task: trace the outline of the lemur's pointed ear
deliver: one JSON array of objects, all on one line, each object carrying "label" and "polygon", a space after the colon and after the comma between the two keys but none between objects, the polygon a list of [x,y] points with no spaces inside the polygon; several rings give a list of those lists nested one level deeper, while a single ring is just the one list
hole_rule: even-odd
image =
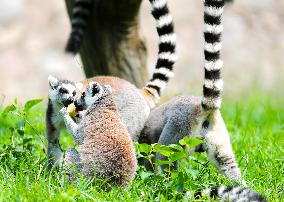
[{"label": "lemur's pointed ear", "polygon": [[102,88],[100,84],[96,82],[94,82],[92,88],[92,96],[94,96],[100,94],[101,94],[102,90]]},{"label": "lemur's pointed ear", "polygon": [[51,75],[48,76],[48,80],[49,86],[53,89],[55,89],[59,84],[59,80],[53,76]]}]

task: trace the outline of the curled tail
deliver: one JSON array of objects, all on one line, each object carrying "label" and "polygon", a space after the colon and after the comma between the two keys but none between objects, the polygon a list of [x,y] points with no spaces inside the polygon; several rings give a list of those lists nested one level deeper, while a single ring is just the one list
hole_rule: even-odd
[{"label": "curled tail", "polygon": [[88,20],[91,12],[91,7],[93,3],[93,0],[74,0],[74,4],[72,9],[71,18],[71,32],[65,48],[65,52],[75,54],[79,51],[81,45],[85,29],[86,29]]},{"label": "curled tail", "polygon": [[204,65],[205,70],[203,90],[203,95],[202,106],[204,110],[210,110],[219,109],[221,106],[221,95],[223,88],[223,81],[221,75],[221,70],[223,66],[223,62],[220,58],[220,52],[222,47],[221,36],[223,30],[222,19],[221,19],[223,12],[224,4],[224,0],[204,0],[204,34],[205,44],[204,49],[205,63],[205,67]]},{"label": "curled tail", "polygon": [[158,57],[154,72],[152,77],[146,85],[144,89],[151,93],[157,102],[160,97],[161,91],[165,88],[169,80],[173,75],[173,66],[176,61],[177,57],[175,52],[176,46],[176,35],[174,31],[173,20],[171,15],[167,6],[167,0],[149,0],[152,6],[152,14],[156,21],[156,26],[159,37],[159,48]]},{"label": "curled tail", "polygon": [[258,193],[248,188],[243,188],[236,186],[237,187],[233,187],[219,186],[221,187],[217,187],[209,189],[204,190],[196,193],[195,196],[196,199],[203,196],[207,195],[211,197],[209,198],[217,198],[221,201],[225,201],[242,202],[247,202],[251,201],[258,202],[267,202],[267,200],[262,196]]}]

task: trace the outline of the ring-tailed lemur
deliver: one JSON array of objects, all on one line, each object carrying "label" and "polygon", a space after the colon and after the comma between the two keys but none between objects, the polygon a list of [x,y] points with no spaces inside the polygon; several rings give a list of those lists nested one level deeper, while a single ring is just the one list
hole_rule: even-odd
[{"label": "ring-tailed lemur", "polygon": [[210,198],[214,198],[218,199],[222,202],[230,201],[233,202],[267,202],[267,200],[262,196],[258,193],[248,188],[243,188],[236,186],[237,187],[233,187],[219,186],[221,187],[217,187],[209,189],[208,189],[195,193],[195,197],[196,199],[203,196],[207,195],[208,197],[208,194]]},{"label": "ring-tailed lemur", "polygon": [[[156,21],[157,30],[159,37],[159,52],[154,74],[144,88],[139,89],[127,81],[116,77],[106,76],[97,76],[84,81],[78,84],[83,91],[89,81],[95,81],[104,84],[110,84],[113,88],[113,99],[118,109],[118,111],[127,127],[133,141],[137,141],[146,120],[150,112],[150,109],[154,107],[160,96],[161,91],[165,88],[167,82],[173,75],[173,66],[176,60],[175,48],[176,44],[176,36],[174,32],[174,28],[171,16],[168,9],[166,0],[150,0],[152,7],[152,13]],[[47,122],[47,134],[48,144],[51,145],[47,151],[49,159],[58,159],[60,149],[58,144],[59,140],[59,132],[62,127],[56,127],[55,124],[63,122],[57,118],[58,108],[53,106],[53,102],[49,102],[46,116]],[[80,12],[84,13],[84,7],[80,7],[80,2],[84,0],[78,0],[73,10],[74,19],[72,16],[74,26],[77,18],[77,21],[86,21],[86,19],[79,14]],[[78,44],[81,44],[81,37],[77,35],[83,30],[77,25],[72,27],[72,33],[68,43],[74,44],[77,43],[77,39],[80,39]],[[49,91],[55,91],[52,93],[48,93],[53,100],[61,101],[61,98],[58,98],[60,86],[56,88],[49,88]],[[75,84],[70,81],[69,83],[75,88]],[[62,82],[58,80],[56,83],[60,84]],[[69,93],[73,93],[73,89]],[[54,161],[50,160],[51,164]],[[83,3],[82,3],[82,5],[88,5]]]},{"label": "ring-tailed lemur", "polygon": [[60,159],[62,153],[60,148],[59,141],[59,135],[60,131],[64,126],[63,120],[58,113],[60,109],[64,106],[66,107],[74,101],[74,97],[76,93],[76,84],[67,80],[61,80],[56,78],[52,76],[49,76],[48,79],[49,88],[48,93],[48,105],[46,113],[46,132],[48,143],[47,147],[48,163],[49,168],[57,161]]},{"label": "ring-tailed lemur", "polygon": [[[172,144],[177,144],[184,136],[188,135],[199,138],[204,139],[203,148],[207,153],[209,158],[215,165],[219,169],[229,178],[237,181],[241,179],[241,175],[231,146],[228,132],[219,109],[221,105],[221,94],[223,87],[223,82],[221,76],[221,70],[223,63],[220,58],[221,42],[221,35],[223,28],[221,21],[221,17],[223,12],[224,0],[204,0],[204,18],[205,28],[204,32],[205,44],[205,78],[203,88],[203,97],[187,96],[180,96],[172,99],[151,112],[140,137],[139,142],[150,143],[157,143],[165,145]],[[157,154],[155,158],[165,158],[161,154]]]},{"label": "ring-tailed lemur", "polygon": [[[78,152],[74,149],[68,149],[65,155],[65,165],[72,169],[72,164],[76,166],[79,172],[86,177],[102,177],[117,185],[123,185],[129,183],[134,177],[136,172],[137,162],[131,138],[127,130],[118,113],[109,88],[91,81],[86,90],[79,99],[75,102],[77,106],[80,105],[81,110],[86,109],[78,124],[70,117],[65,107],[60,110],[60,114],[64,120],[67,130],[73,137],[78,147]],[[76,173],[71,171],[71,175]]]}]

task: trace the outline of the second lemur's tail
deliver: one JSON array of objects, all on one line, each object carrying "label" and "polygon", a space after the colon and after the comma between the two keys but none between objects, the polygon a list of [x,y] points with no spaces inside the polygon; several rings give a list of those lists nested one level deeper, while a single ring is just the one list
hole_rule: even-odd
[{"label": "second lemur's tail", "polygon": [[167,0],[149,0],[152,6],[152,14],[156,21],[156,26],[159,37],[159,48],[158,57],[154,72],[152,77],[146,85],[144,89],[151,93],[153,96],[155,101],[159,100],[161,92],[166,86],[169,80],[173,75],[173,66],[176,61],[177,57],[175,52],[176,46],[176,35],[174,31],[173,20],[171,15],[167,6]]},{"label": "second lemur's tail", "polygon": [[65,48],[65,51],[69,53],[76,54],[79,50],[80,49],[83,37],[91,11],[91,7],[93,3],[93,0],[74,0],[74,3],[71,14],[71,32]]},{"label": "second lemur's tail", "polygon": [[206,195],[210,197],[211,198],[215,198],[220,200],[221,201],[228,201],[241,202],[246,201],[263,202],[267,202],[267,200],[262,196],[258,193],[248,188],[244,188],[236,186],[237,187],[233,187],[219,186],[221,187],[216,187],[209,189],[208,189],[195,193],[195,198],[197,199]]},{"label": "second lemur's tail", "polygon": [[221,95],[223,88],[223,81],[221,75],[221,70],[223,66],[223,62],[220,58],[220,52],[222,47],[221,36],[223,30],[222,19],[221,19],[223,12],[224,4],[224,0],[204,0],[204,35],[205,43],[204,47],[205,65],[205,73],[204,78],[202,106],[204,110],[210,110],[219,109],[221,106]]}]

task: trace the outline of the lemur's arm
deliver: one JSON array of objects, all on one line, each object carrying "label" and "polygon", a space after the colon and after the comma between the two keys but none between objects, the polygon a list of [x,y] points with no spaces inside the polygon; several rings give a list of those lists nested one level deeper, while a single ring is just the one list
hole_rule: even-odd
[{"label": "lemur's arm", "polygon": [[77,143],[75,144],[79,144],[81,143],[81,139],[83,139],[78,136],[78,126],[70,116],[68,113],[66,108],[64,106],[59,112],[59,113],[62,117],[65,123],[67,131],[73,136],[74,140]]}]

